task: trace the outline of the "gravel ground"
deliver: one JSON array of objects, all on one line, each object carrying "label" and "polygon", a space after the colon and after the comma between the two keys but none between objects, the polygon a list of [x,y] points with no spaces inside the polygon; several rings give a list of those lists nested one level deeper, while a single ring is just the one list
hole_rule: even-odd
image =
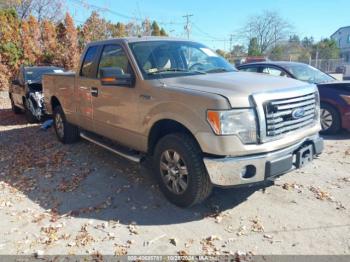
[{"label": "gravel ground", "polygon": [[75,145],[63,145],[57,142],[53,130],[41,131],[40,126],[27,124],[23,115],[13,115],[8,99],[0,98],[0,254],[107,254],[111,255],[134,254],[227,254],[239,252],[245,254],[350,254],[350,134],[346,133],[333,137],[327,137],[325,153],[306,168],[287,174],[267,188],[216,189],[206,203],[190,209],[180,209],[168,203],[160,193],[150,170],[144,167],[133,164],[83,140]]}]

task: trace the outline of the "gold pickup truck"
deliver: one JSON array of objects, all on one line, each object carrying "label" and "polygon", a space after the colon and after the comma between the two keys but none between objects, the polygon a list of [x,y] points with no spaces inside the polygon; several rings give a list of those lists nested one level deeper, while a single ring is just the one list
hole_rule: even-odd
[{"label": "gold pickup truck", "polygon": [[266,181],[300,167],[313,160],[323,149],[323,141],[318,134],[320,129],[319,112],[319,96],[316,86],[291,79],[243,72],[239,72],[224,59],[205,46],[195,42],[164,38],[144,38],[115,39],[92,43],[87,46],[82,56],[79,69],[75,74],[69,73],[45,75],[43,79],[44,98],[48,113],[53,114],[55,131],[59,140],[65,143],[74,143],[81,137],[105,148],[132,161],[140,161],[146,156],[153,159],[153,167],[161,189],[167,198],[176,205],[186,207],[199,203],[208,197],[213,186],[228,187],[253,184]]}]

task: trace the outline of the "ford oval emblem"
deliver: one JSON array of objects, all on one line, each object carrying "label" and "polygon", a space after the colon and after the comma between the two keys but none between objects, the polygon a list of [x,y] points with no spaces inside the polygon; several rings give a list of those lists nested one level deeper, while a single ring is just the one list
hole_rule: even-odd
[{"label": "ford oval emblem", "polygon": [[303,108],[298,108],[294,110],[293,109],[292,115],[293,119],[297,119],[301,118],[305,116],[305,109]]}]

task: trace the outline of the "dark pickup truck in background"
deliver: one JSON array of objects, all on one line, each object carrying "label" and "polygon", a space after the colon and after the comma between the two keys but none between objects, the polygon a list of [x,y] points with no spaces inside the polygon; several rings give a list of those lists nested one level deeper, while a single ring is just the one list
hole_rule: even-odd
[{"label": "dark pickup truck in background", "polygon": [[9,91],[9,95],[11,102],[12,110],[17,114],[24,112],[29,123],[39,122],[43,117],[45,113],[42,90],[42,75],[49,73],[60,73],[64,71],[64,69],[59,67],[49,66],[21,66],[19,73],[16,79],[12,81]]}]

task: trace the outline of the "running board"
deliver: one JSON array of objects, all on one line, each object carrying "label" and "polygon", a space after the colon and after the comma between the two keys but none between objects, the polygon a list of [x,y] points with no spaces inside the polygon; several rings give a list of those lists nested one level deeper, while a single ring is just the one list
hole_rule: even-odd
[{"label": "running board", "polygon": [[86,140],[106,149],[118,155],[131,161],[139,163],[141,161],[141,157],[139,154],[118,146],[111,143],[107,143],[98,137],[92,134],[91,135],[83,132],[80,132],[80,137]]}]

